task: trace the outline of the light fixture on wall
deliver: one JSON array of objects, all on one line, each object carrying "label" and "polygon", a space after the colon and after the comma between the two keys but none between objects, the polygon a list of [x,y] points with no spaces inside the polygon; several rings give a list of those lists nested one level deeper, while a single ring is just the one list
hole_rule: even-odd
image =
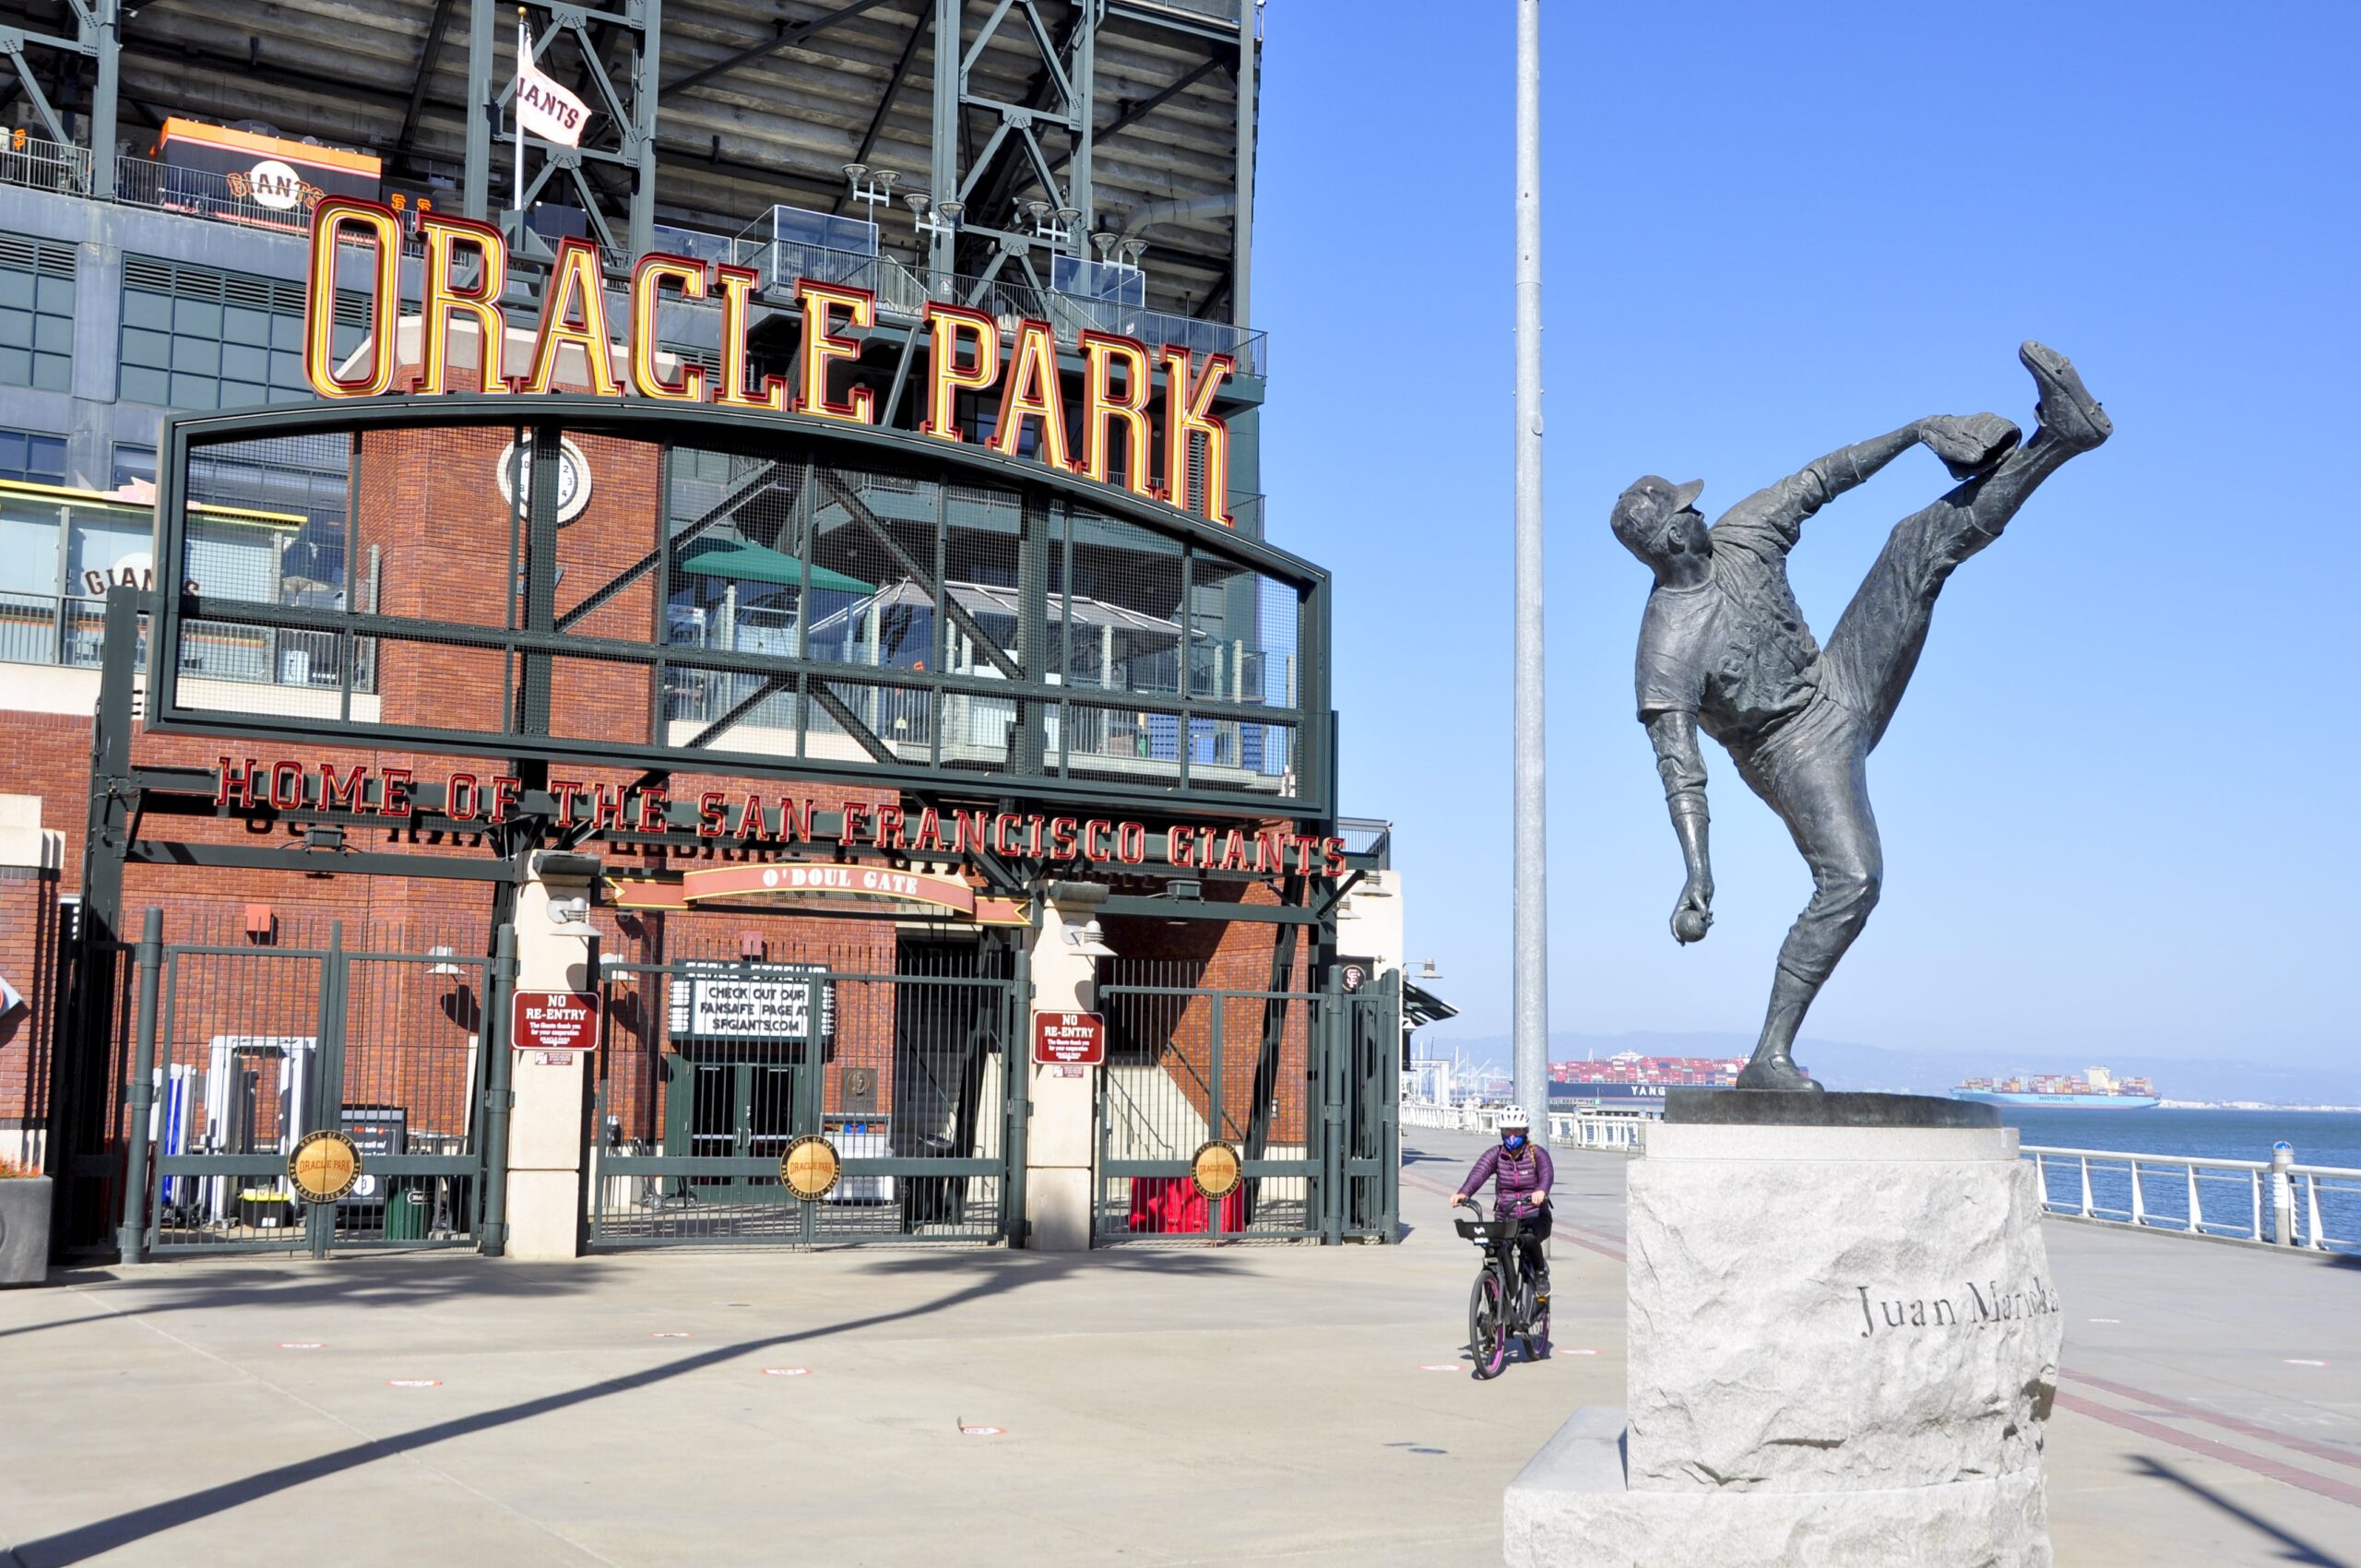
[{"label": "light fixture on wall", "polygon": [[1116,956],[1114,950],[1105,943],[1102,926],[1097,919],[1076,920],[1069,918],[1062,921],[1062,935],[1067,947],[1081,955],[1096,957]]}]

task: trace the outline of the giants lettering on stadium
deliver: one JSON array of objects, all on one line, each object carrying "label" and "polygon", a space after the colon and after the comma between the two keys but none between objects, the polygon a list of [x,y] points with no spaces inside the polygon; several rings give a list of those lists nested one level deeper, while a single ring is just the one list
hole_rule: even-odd
[{"label": "giants lettering on stadium", "polygon": [[[930,301],[919,326],[931,346],[922,434],[953,444],[970,439],[955,418],[958,393],[1000,394],[988,445],[1003,456],[1017,456],[1028,427],[1036,433],[1035,457],[1049,466],[1102,483],[1113,483],[1119,449],[1121,484],[1133,493],[1234,527],[1227,509],[1228,427],[1211,410],[1221,384],[1235,373],[1232,357],[1085,330],[1078,453],[1074,446],[1051,324],[1027,317],[1008,327],[982,310]],[[480,377],[483,391],[550,392],[564,346],[582,352],[590,394],[787,412],[861,424],[877,422],[873,389],[857,384],[832,397],[830,365],[859,359],[860,343],[844,334],[875,325],[876,297],[868,290],[803,279],[796,286],[802,327],[793,382],[770,374],[750,383],[747,339],[757,271],[668,254],[648,254],[633,269],[625,335],[627,382],[617,377],[609,351],[612,338],[599,253],[590,241],[566,236],[557,245],[526,367],[515,371],[497,350],[498,371]],[[328,399],[382,395],[397,384],[401,221],[388,207],[338,196],[314,208],[306,307],[304,368],[314,390]],[[492,225],[421,210],[415,228],[424,245],[416,391],[431,395],[447,389],[452,323],[464,317],[486,345],[505,345],[505,239]],[[373,254],[371,331],[365,360],[345,374],[332,350],[338,243],[358,243]],[[688,362],[664,374],[656,339],[658,304],[667,299],[719,303],[719,374]],[[1204,483],[1189,485],[1191,451],[1202,442]],[[1151,458],[1159,434],[1165,485],[1154,483]],[[1160,420],[1154,406],[1154,379],[1165,379]]]},{"label": "giants lettering on stadium", "polygon": [[[1239,826],[1176,825],[1155,831],[1136,821],[904,806],[857,801],[841,802],[833,837],[817,835],[818,804],[812,797],[749,790],[710,790],[676,803],[667,790],[552,778],[556,827],[587,826],[597,833],[653,834],[693,827],[697,838],[767,846],[811,844],[946,857],[987,852],[1004,858],[1125,865],[1145,865],[1153,844],[1161,864],[1187,870],[1343,878],[1347,870],[1344,839],[1300,835],[1265,822]],[[421,816],[412,768],[220,756],[215,805],[233,810],[334,811],[408,822]],[[516,815],[525,788],[516,777],[458,770],[446,775],[441,819],[458,825],[495,825]]]}]

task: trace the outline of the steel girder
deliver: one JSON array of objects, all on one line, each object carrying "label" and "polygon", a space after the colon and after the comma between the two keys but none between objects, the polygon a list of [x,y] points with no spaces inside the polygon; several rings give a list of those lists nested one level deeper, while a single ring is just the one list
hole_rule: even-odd
[{"label": "steel girder", "polygon": [[[89,116],[89,195],[103,200],[114,195],[120,53],[120,0],[66,0],[75,23],[73,36],[41,33],[16,27],[0,27],[0,50],[14,68],[10,92],[20,87],[53,141],[62,146],[77,145],[27,56],[29,49],[92,60],[94,76]],[[61,62],[60,85],[77,63],[70,59]]]},{"label": "steel girder", "polygon": [[[463,204],[467,217],[499,222],[516,255],[546,260],[552,251],[524,227],[523,214],[559,174],[565,176],[607,257],[627,266],[651,249],[656,194],[656,130],[663,0],[611,0],[606,6],[534,0],[548,23],[535,42],[538,63],[548,68],[547,45],[560,37],[572,39],[590,108],[605,120],[573,148],[522,133],[513,118],[516,65],[512,42],[504,83],[497,67],[501,34],[499,8],[479,1],[470,6],[468,122]],[[519,138],[530,157],[518,160],[522,191],[512,191],[510,208],[494,215],[488,205],[495,140],[513,148]],[[608,210],[615,199],[591,173],[598,165],[629,172],[629,187],[621,238]],[[620,75],[608,67],[608,50],[617,34],[623,38],[625,54]],[[538,172],[523,172],[537,159]],[[504,119],[506,137],[496,135]]]}]

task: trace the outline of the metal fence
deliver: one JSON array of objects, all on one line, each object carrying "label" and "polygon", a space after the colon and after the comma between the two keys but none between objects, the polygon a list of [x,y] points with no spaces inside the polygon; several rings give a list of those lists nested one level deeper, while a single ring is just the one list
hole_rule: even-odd
[{"label": "metal fence", "polygon": [[[486,1066],[502,1043],[486,922],[448,916],[384,922],[407,931],[417,951],[369,951],[346,947],[344,923],[291,914],[243,928],[212,914],[175,919],[170,942],[162,911],[150,911],[138,952],[137,1022],[120,1133],[130,1177],[122,1223],[127,1258],[234,1251],[326,1254],[332,1250],[474,1245],[481,1216]],[[290,1180],[289,1161],[301,1138],[321,1130],[342,1132],[359,1152],[361,1171],[347,1196],[309,1204]]]},{"label": "metal fence", "polygon": [[1642,1151],[1645,1126],[1654,1119],[1631,1115],[1608,1115],[1586,1112],[1549,1112],[1549,1142],[1577,1149],[1636,1154]]},{"label": "metal fence", "polygon": [[87,196],[90,189],[91,155],[89,148],[35,138],[20,130],[0,134],[0,184]]},{"label": "metal fence", "polygon": [[[103,638],[104,601],[86,598],[0,590],[0,661],[98,669]],[[145,656],[145,621],[143,617],[140,659]]]},{"label": "metal fence", "polygon": [[[1099,1241],[1171,1238],[1392,1238],[1399,1151],[1394,1091],[1400,1051],[1399,975],[1389,972],[1360,995],[1311,989],[1299,968],[1288,989],[1257,988],[1209,974],[1203,960],[1116,960],[1097,994],[1106,1021],[1107,1060],[1099,1079],[1098,1164],[1093,1229]],[[1198,1156],[1218,1146],[1227,1149],[1241,1179],[1225,1193],[1199,1182]]]},{"label": "metal fence", "polygon": [[[719,235],[660,225],[659,248],[757,269],[765,294],[789,302],[800,278],[849,284],[874,291],[882,315],[914,322],[930,301],[953,302],[985,311],[1010,326],[1024,318],[1046,320],[1069,348],[1083,331],[1121,334],[1154,347],[1181,345],[1196,355],[1227,354],[1249,375],[1267,375],[1268,333],[1216,319],[1189,316],[1035,286],[1021,277],[986,279],[926,271],[890,255],[868,255],[800,243]],[[115,160],[113,201],[206,220],[297,234],[308,232],[312,211],[303,201],[282,206],[262,198],[243,176],[201,171],[120,154]],[[18,134],[0,134],[0,184],[88,197],[93,194],[89,149]],[[421,243],[406,232],[399,247],[409,255],[421,253]],[[627,267],[629,256],[612,255],[612,264]]]},{"label": "metal fence", "polygon": [[2036,1167],[2045,1212],[2130,1227],[2272,1243],[2319,1252],[2361,1253],[2361,1169],[2184,1157],[2028,1146],[2020,1150]]},{"label": "metal fence", "polygon": [[[664,962],[601,964],[603,1038],[598,1063],[590,1239],[602,1247],[747,1243],[804,1247],[874,1241],[996,1241],[1013,1233],[1022,1198],[1010,1153],[1008,1073],[1018,1051],[1017,962],[998,937],[938,942],[898,935],[891,923],[796,921],[778,957],[713,948],[665,956]],[[824,1138],[840,1162],[841,1176],[819,1199],[802,1202],[782,1182],[782,1159],[801,1141]]]},{"label": "metal fence", "polygon": [[[1548,1117],[1548,1141],[1551,1145],[1586,1150],[1637,1154],[1642,1148],[1645,1125],[1658,1118],[1637,1115],[1552,1111]],[[1399,1110],[1403,1125],[1491,1134],[1499,1130],[1501,1108],[1439,1104],[1406,1099]]]}]

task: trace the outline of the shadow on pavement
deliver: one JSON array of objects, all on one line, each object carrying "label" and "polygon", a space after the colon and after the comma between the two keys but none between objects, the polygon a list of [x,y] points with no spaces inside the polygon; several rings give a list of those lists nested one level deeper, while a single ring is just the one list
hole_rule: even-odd
[{"label": "shadow on pavement", "polygon": [[394,1256],[224,1266],[194,1261],[145,1266],[129,1276],[107,1269],[79,1269],[51,1277],[50,1288],[75,1289],[107,1303],[109,1310],[55,1321],[0,1328],[0,1340],[97,1322],[201,1310],[266,1307],[421,1307],[461,1297],[549,1298],[584,1292],[599,1284],[601,1271],[591,1259],[552,1270],[493,1262],[469,1253],[447,1257]]},{"label": "shadow on pavement", "polygon": [[18,1542],[14,1550],[23,1568],[60,1568],[310,1482],[390,1457],[665,1383],[750,1354],[940,1313],[1077,1273],[1107,1269],[1207,1276],[1236,1272],[1236,1265],[1223,1258],[1176,1252],[1128,1253],[1103,1252],[1065,1255],[975,1252],[889,1258],[874,1269],[879,1275],[920,1276],[981,1268],[985,1277],[914,1307],[713,1348],[651,1368],[383,1438],[373,1439],[145,1506],[49,1536]]},{"label": "shadow on pavement", "polygon": [[2278,1554],[2281,1561],[2321,1568],[2355,1568],[2349,1560],[2330,1555],[2322,1550],[2271,1524],[2162,1461],[2142,1455],[2137,1462],[2146,1476],[2171,1483],[2281,1545],[2284,1550]]}]

